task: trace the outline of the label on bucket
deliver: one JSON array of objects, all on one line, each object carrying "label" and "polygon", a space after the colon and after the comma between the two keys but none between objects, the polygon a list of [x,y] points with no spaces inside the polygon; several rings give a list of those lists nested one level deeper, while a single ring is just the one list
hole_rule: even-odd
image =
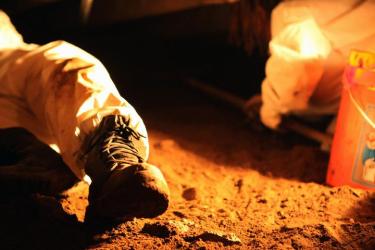
[{"label": "label on bucket", "polygon": [[[367,121],[363,120],[358,146],[353,168],[352,177],[353,182],[357,183],[364,186],[371,188],[375,188],[375,130]],[[366,113],[369,118],[374,121],[375,119],[375,105],[368,105],[366,109]]]},{"label": "label on bucket", "polygon": [[351,50],[349,57],[349,65],[361,68],[367,69],[374,69],[375,67],[375,53],[374,53],[367,51]]},{"label": "label on bucket", "polygon": [[355,84],[359,84],[368,86],[369,90],[375,91],[375,53],[352,50],[349,57],[349,64],[345,67],[345,71],[343,76],[343,80],[346,86],[347,87],[351,87]]}]

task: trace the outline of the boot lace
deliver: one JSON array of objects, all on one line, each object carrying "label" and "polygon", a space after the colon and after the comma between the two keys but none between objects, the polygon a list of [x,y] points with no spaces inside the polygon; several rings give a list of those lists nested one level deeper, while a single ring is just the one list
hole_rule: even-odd
[{"label": "boot lace", "polygon": [[[141,163],[145,161],[140,155],[137,149],[134,144],[134,140],[139,140],[146,137],[135,131],[129,126],[130,119],[125,119],[125,117],[116,115],[114,118],[115,119],[114,126],[109,129],[104,128],[104,131],[92,139],[89,147],[87,153],[91,151],[91,149],[97,146],[101,147],[101,151],[102,155],[107,162],[110,166],[110,171],[117,169],[122,169],[128,166],[137,163]],[[101,123],[98,129],[101,131],[103,130],[102,126],[106,126],[106,116]]]}]

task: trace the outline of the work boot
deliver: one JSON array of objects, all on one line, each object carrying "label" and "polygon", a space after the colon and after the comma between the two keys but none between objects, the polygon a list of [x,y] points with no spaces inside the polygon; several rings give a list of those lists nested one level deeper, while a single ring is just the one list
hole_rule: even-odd
[{"label": "work boot", "polygon": [[109,219],[128,219],[136,217],[141,217],[148,218],[155,217],[166,211],[169,201],[169,190],[166,182],[160,170],[155,166],[145,163],[146,151],[145,147],[141,140],[143,136],[132,129],[129,125],[129,120],[122,116],[118,115],[111,115],[103,118],[97,129],[88,138],[84,144],[86,159],[86,165],[85,170],[92,180],[89,192],[89,205],[86,212],[86,220],[90,220],[94,218]]},{"label": "work boot", "polygon": [[48,146],[39,140],[32,134],[25,129],[19,128],[12,128],[0,129],[0,193],[4,196],[11,198],[15,196],[37,193],[48,195],[57,195],[74,185],[79,180],[64,163],[60,155]]}]

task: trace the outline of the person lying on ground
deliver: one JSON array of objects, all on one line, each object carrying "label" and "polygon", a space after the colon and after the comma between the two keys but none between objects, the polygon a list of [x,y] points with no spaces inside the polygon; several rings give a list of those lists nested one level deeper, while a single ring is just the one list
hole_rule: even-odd
[{"label": "person lying on ground", "polygon": [[[0,190],[10,195],[36,192],[49,195],[55,195],[72,186],[79,178],[91,183],[89,189],[89,204],[86,214],[86,219],[95,218],[110,218],[155,217],[165,212],[169,202],[169,189],[161,171],[155,166],[148,164],[149,148],[146,128],[141,118],[134,109],[119,93],[102,63],[92,55],[65,41],[55,41],[42,46],[24,43],[22,36],[18,33],[4,12],[0,12],[0,180]],[[54,145],[59,154],[49,146]]]}]

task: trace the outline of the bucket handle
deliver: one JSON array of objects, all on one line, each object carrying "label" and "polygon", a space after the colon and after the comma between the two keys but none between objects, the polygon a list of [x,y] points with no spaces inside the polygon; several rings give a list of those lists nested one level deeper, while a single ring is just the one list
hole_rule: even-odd
[{"label": "bucket handle", "polygon": [[374,130],[375,128],[375,124],[362,108],[361,106],[353,96],[352,93],[350,86],[348,89],[349,96],[354,105],[357,110],[367,122]]}]

